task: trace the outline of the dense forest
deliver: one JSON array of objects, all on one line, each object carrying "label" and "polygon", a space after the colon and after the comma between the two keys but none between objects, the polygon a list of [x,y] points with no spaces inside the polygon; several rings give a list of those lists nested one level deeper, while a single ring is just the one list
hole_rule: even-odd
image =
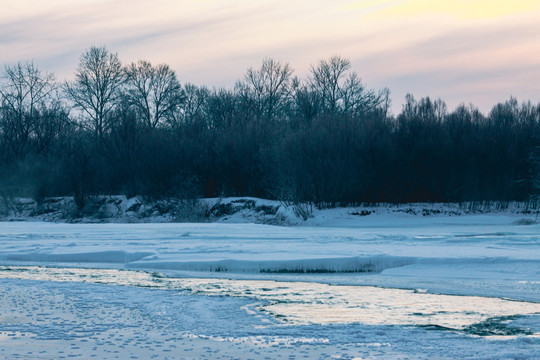
[{"label": "dense forest", "polygon": [[337,56],[316,62],[305,79],[297,78],[288,64],[266,59],[257,67],[250,68],[232,88],[210,88],[187,83],[181,84],[170,66],[142,61],[124,65],[116,54],[103,47],[91,47],[81,57],[72,82],[58,83],[53,75],[41,70],[32,61],[5,66],[0,83],[0,191],[3,196],[25,196],[40,200],[50,196],[73,196],[78,206],[83,207],[88,196],[98,194],[140,195],[154,198],[181,197],[249,196],[324,204],[349,204],[367,202],[437,202],[529,200],[538,194],[540,174],[540,104],[520,103],[514,98],[495,105],[486,116],[472,105],[462,105],[450,112],[442,100],[407,96],[401,113],[391,114],[389,89],[375,90],[366,87],[347,59]]}]

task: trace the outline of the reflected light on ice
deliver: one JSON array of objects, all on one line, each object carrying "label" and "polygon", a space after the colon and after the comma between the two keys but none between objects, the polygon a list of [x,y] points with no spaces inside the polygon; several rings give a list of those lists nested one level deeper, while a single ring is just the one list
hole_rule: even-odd
[{"label": "reflected light on ice", "polygon": [[47,281],[66,281],[177,290],[190,294],[213,296],[229,296],[255,299],[258,310],[268,313],[284,323],[293,325],[345,323],[360,323],[368,325],[397,325],[434,326],[459,330],[496,318],[504,318],[522,315],[540,314],[540,304],[531,302],[515,301],[498,298],[430,294],[420,289],[412,290],[363,286],[340,286],[316,283],[257,280],[205,279],[197,278],[170,278],[147,272],[110,269],[55,268],[22,266],[0,266],[0,278],[8,278]]}]

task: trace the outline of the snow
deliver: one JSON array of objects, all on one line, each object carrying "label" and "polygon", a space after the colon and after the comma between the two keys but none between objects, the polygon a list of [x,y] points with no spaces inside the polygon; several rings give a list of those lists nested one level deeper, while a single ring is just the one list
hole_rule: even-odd
[{"label": "snow", "polygon": [[[243,222],[252,215],[235,213],[218,223],[153,224],[16,222],[0,223],[0,359],[29,358],[206,358],[366,358],[370,359],[437,358],[533,359],[540,357],[540,225],[523,219],[535,216],[509,211],[465,215],[456,208],[438,208],[423,217],[424,205],[395,208],[378,208],[315,210],[314,217],[296,226],[281,227]],[[353,215],[367,209],[368,216]]]},{"label": "snow", "polygon": [[215,296],[184,295],[176,291],[74,282],[43,282],[24,280],[0,279],[0,303],[2,311],[0,335],[0,359],[58,359],[62,358],[99,359],[175,359],[179,358],[198,359],[290,358],[309,359],[339,358],[344,359],[402,359],[406,358],[423,359],[506,359],[511,358],[532,359],[538,356],[538,339],[526,336],[496,337],[492,339],[455,332],[412,326],[349,324],[311,325],[279,325],[273,319],[258,312],[245,310],[253,301],[247,298]]},{"label": "snow", "polygon": [[[353,218],[345,228],[343,218],[338,227],[318,226],[308,223],[301,226],[283,227],[254,224],[62,224],[31,222],[0,223],[0,264],[52,265],[120,268],[154,270],[182,276],[275,279],[325,282],[354,285],[370,285],[406,288],[425,288],[430,291],[463,295],[497,296],[540,302],[540,290],[534,282],[540,281],[538,274],[540,254],[540,228],[539,224],[526,226],[514,225],[517,215],[480,215],[423,217],[406,214],[386,214]],[[327,220],[314,218],[313,222]]]}]

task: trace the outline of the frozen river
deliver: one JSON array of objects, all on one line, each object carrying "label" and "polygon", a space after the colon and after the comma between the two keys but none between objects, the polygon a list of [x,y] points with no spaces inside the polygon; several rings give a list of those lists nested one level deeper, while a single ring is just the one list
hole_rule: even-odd
[{"label": "frozen river", "polygon": [[364,218],[348,223],[308,223],[304,226],[282,227],[247,224],[59,224],[26,222],[0,223],[0,358],[12,359],[87,358],[109,359],[150,358],[287,358],[400,359],[411,358],[532,359],[540,357],[540,225],[516,226],[516,216],[475,215],[471,216],[395,217]]}]

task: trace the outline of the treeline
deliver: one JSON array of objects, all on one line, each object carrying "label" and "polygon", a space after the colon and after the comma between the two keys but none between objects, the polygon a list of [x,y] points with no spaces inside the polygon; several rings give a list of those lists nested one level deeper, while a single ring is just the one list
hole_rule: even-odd
[{"label": "treeline", "polygon": [[30,196],[39,201],[45,197],[73,195],[79,207],[83,207],[88,196],[96,194],[121,194],[153,197],[250,196],[324,204],[374,202],[449,202],[495,200],[504,201],[529,199],[538,189],[538,149],[540,145],[540,104],[519,103],[514,99],[495,105],[487,116],[471,105],[462,105],[450,113],[443,101],[407,96],[401,113],[391,115],[389,91],[367,89],[346,58],[335,56],[312,65],[308,78],[298,79],[289,65],[266,58],[260,67],[248,69],[244,77],[230,89],[181,84],[170,66],[142,61],[123,65],[117,55],[102,47],[92,47],[81,56],[73,81],[62,84],[29,61],[5,67],[0,88],[0,191],[5,196]]}]

